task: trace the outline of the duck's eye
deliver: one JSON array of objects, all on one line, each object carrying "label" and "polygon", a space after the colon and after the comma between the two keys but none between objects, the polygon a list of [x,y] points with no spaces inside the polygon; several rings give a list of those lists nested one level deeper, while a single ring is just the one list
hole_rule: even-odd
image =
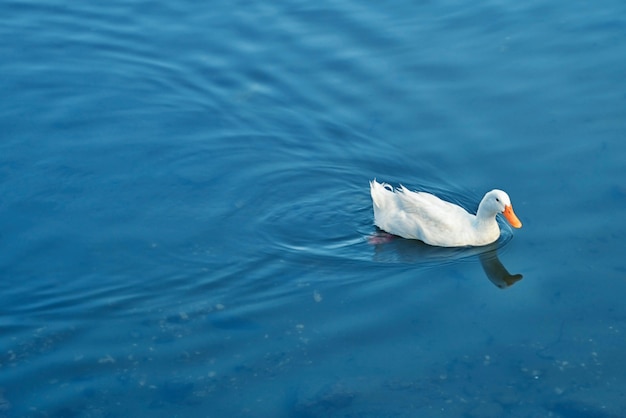
[{"label": "duck's eye", "polygon": [[500,199],[498,198],[495,199],[497,200],[495,201],[500,202]]}]

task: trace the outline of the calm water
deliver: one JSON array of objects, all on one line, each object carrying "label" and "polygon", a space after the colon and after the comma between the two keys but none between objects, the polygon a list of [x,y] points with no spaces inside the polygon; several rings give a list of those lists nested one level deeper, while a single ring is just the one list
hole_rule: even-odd
[{"label": "calm water", "polygon": [[[434,2],[394,1],[371,5],[356,1],[211,2],[51,2],[28,0],[0,4],[0,139],[0,417],[225,416],[616,417],[626,416],[626,264],[624,258],[626,187],[626,7],[623,1]],[[514,233],[505,226],[499,243],[487,249],[441,250],[401,239],[376,245],[368,183],[371,178],[435,192],[474,210],[483,193],[495,187],[507,190],[524,227]]]}]

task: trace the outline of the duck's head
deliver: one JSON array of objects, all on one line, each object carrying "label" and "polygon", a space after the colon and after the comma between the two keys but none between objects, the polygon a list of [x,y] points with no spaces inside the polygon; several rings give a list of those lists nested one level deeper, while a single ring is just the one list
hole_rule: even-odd
[{"label": "duck's head", "polygon": [[510,199],[507,193],[501,190],[495,189],[486,194],[480,203],[478,211],[488,216],[489,215],[493,216],[498,213],[502,213],[505,218],[509,223],[509,224],[515,228],[521,228],[522,224],[515,214],[512,207]]}]

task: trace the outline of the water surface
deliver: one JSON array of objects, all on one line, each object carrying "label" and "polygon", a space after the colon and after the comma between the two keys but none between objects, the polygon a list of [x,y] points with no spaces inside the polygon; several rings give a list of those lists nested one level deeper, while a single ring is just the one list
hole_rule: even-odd
[{"label": "water surface", "polygon": [[[291,0],[267,5],[215,1],[210,7],[187,2],[159,5],[142,2],[50,3],[35,0],[2,3],[0,86],[4,99],[0,105],[0,416],[285,416],[439,416],[494,417],[507,416],[616,417],[626,414],[625,319],[626,268],[623,262],[626,110],[626,7],[620,2],[433,3],[396,1],[367,6],[349,0],[311,4]],[[400,239],[376,244],[368,185],[370,178],[436,193],[473,211],[486,190],[506,189],[524,226],[513,233],[504,223],[501,240],[485,249],[438,249]]]}]

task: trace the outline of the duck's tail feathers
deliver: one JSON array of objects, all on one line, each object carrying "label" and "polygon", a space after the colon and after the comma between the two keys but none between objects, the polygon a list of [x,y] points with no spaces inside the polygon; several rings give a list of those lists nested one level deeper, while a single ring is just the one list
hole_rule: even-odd
[{"label": "duck's tail feathers", "polygon": [[392,186],[386,183],[378,183],[375,178],[374,180],[370,181],[370,190],[373,203],[375,207],[380,209],[384,206],[385,198],[389,193],[393,194],[394,190]]}]

